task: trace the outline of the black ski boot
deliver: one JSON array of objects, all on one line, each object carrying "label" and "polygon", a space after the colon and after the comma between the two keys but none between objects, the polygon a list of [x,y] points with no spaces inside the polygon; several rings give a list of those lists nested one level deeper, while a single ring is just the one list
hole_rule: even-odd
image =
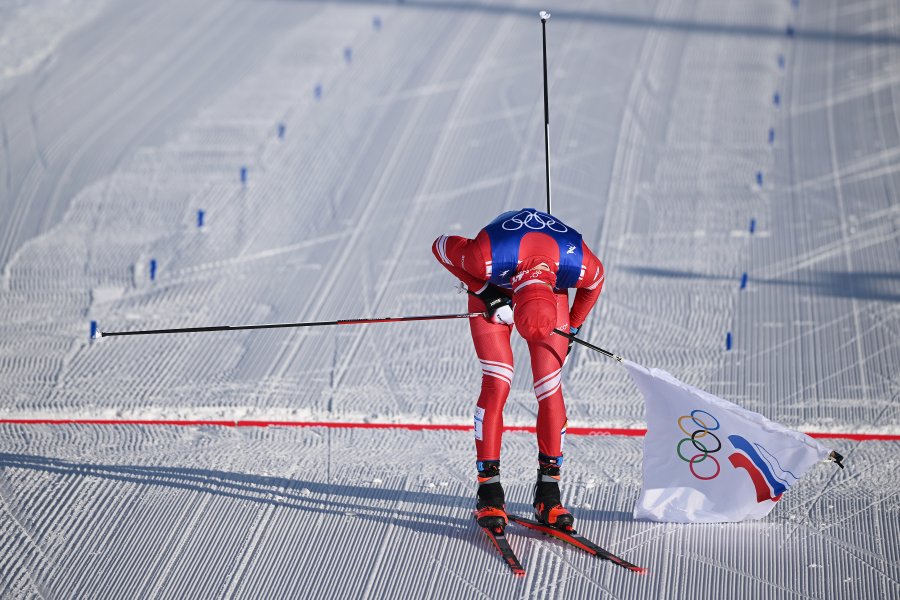
[{"label": "black ski boot", "polygon": [[562,506],[559,487],[561,457],[550,457],[540,454],[539,459],[539,468],[537,474],[537,481],[535,485],[533,506],[535,515],[539,522],[564,531],[573,531],[574,517]]},{"label": "black ski boot", "polygon": [[491,529],[504,529],[508,522],[508,518],[505,509],[505,499],[504,492],[499,479],[499,461],[479,461],[477,500],[475,517],[479,525]]}]

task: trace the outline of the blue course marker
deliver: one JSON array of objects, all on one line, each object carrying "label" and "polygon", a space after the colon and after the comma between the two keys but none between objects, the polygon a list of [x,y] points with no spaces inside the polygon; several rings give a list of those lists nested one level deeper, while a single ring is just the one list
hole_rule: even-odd
[{"label": "blue course marker", "polygon": [[763,175],[761,171],[756,172],[756,179],[757,185],[762,186],[763,184]]},{"label": "blue course marker", "polygon": [[780,105],[780,95],[778,91],[776,91],[773,95],[773,103],[776,107]]},{"label": "blue course marker", "polygon": [[316,100],[320,100],[322,97],[323,91],[322,84],[316,84],[316,85],[314,89],[314,96]]},{"label": "blue course marker", "polygon": [[795,29],[792,25],[788,25],[786,28],[786,35],[789,37],[793,37],[795,33]]},{"label": "blue course marker", "polygon": [[784,69],[785,67],[785,58],[783,54],[778,55],[778,64],[779,68]]},{"label": "blue course marker", "polygon": [[770,128],[768,134],[768,141],[770,145],[774,143],[775,137],[775,132],[774,128]]},{"label": "blue course marker", "polygon": [[746,288],[748,280],[748,273],[744,272],[742,275],[741,279],[740,288],[742,290]]},{"label": "blue course marker", "polygon": [[751,234],[755,233],[756,225],[756,220],[757,219],[753,218],[750,220],[749,231]]},{"label": "blue course marker", "polygon": [[97,339],[98,335],[98,325],[96,320],[91,320],[90,323],[90,338],[93,339]]},{"label": "blue course marker", "polygon": [[157,260],[155,259],[151,259],[149,264],[149,268],[150,272],[149,271],[151,281],[155,280],[156,275],[157,271]]},{"label": "blue course marker", "polygon": [[242,184],[246,185],[248,177],[248,171],[246,166],[242,166],[240,170],[240,180]]},{"label": "blue course marker", "polygon": [[197,227],[201,229],[204,225],[205,217],[205,211],[203,210],[198,210],[197,213]]},{"label": "blue course marker", "polygon": [[277,132],[278,130],[278,134],[277,134],[279,139],[283,139],[285,134],[286,128],[284,123],[280,123],[279,122]]},{"label": "blue course marker", "polygon": [[731,350],[732,348],[732,334],[729,330],[726,335],[726,350]]},{"label": "blue course marker", "polygon": [[352,62],[352,48],[350,47],[345,47],[343,52],[344,58],[346,63],[349,64]]},{"label": "blue course marker", "polygon": [[380,17],[378,16],[374,16],[372,21],[373,29],[377,31],[381,29],[382,25],[382,21]]}]

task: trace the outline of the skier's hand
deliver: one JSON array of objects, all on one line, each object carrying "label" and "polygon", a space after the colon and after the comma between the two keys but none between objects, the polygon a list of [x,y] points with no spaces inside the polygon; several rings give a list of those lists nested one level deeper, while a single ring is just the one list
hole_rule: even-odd
[{"label": "skier's hand", "polygon": [[484,302],[488,317],[492,322],[496,323],[513,324],[513,312],[511,306],[512,300],[501,288],[493,284],[488,284],[486,288],[475,295]]}]

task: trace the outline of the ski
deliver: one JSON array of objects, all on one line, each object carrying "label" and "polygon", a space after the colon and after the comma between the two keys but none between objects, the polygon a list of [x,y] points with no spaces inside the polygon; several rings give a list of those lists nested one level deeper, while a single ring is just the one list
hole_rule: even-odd
[{"label": "ski", "polygon": [[504,533],[503,528],[499,527],[495,528],[481,527],[492,542],[495,547],[514,575],[518,577],[526,576],[526,572],[510,545]]},{"label": "ski", "polygon": [[574,531],[564,531],[551,527],[530,519],[508,514],[508,519],[512,522],[554,537],[591,554],[599,558],[610,561],[619,566],[640,574],[645,574],[647,569],[632,564],[602,548]]}]

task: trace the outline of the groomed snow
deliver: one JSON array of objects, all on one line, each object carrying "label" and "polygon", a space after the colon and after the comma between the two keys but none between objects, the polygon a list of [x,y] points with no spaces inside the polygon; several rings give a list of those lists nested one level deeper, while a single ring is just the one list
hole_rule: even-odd
[{"label": "groomed snow", "polygon": [[[106,331],[465,312],[465,301],[429,250],[439,233],[471,235],[500,211],[545,203],[539,4],[532,2],[230,2],[109,0],[85,12],[72,0],[1,1],[0,81],[0,418],[239,420],[469,424],[479,384],[479,367],[463,320],[88,340],[91,319]],[[885,0],[826,2],[688,0],[638,2],[566,3],[548,22],[554,214],[576,225],[607,267],[605,291],[582,333],[592,342],[802,431],[900,434],[900,216],[896,162],[900,152],[900,6]],[[900,485],[896,477],[900,441],[828,441],[847,457],[845,470],[822,464],[790,491],[766,521],[751,524],[688,526],[634,522],[630,513],[640,488],[640,437],[568,436],[563,493],[582,533],[651,571],[644,578],[523,531],[509,534],[529,576],[515,580],[472,521],[474,450],[470,432],[307,428],[33,425],[0,423],[0,597],[639,597],[838,598],[900,598]],[[615,362],[579,347],[566,367],[564,383],[571,427],[644,427],[639,392]],[[503,475],[511,510],[527,512],[537,444],[529,433],[504,437]],[[525,346],[516,342],[517,372],[505,415],[507,425],[533,425],[536,408]]]}]

